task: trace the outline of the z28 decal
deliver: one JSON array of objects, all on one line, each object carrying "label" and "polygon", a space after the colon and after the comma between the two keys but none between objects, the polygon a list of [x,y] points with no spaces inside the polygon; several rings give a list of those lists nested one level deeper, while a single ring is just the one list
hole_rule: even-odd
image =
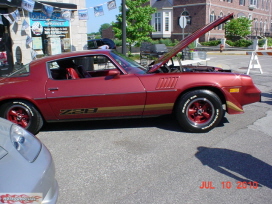
[{"label": "z28 decal", "polygon": [[97,108],[90,108],[88,109],[72,109],[60,110],[60,115],[70,115],[85,114],[92,114],[97,112]]},{"label": "z28 decal", "polygon": [[129,112],[145,110],[145,111],[164,110],[170,110],[173,108],[174,104],[175,103],[167,103],[163,104],[154,104],[146,105],[124,106],[109,107],[91,108],[85,109],[87,108],[77,109],[68,109],[60,110],[60,115],[70,115],[85,114],[104,113],[124,112]]}]

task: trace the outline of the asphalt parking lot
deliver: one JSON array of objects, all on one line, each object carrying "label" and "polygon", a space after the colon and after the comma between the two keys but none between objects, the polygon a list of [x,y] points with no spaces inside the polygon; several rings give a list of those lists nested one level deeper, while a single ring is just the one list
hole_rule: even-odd
[{"label": "asphalt parking lot", "polygon": [[[37,136],[50,150],[55,162],[57,179],[60,187],[60,194],[58,203],[63,204],[72,203],[105,204],[118,203],[129,204],[142,203],[146,204],[191,203],[239,203],[255,203],[270,204],[272,199],[272,132],[271,128],[272,118],[272,56],[258,56],[264,73],[260,74],[258,70],[252,70],[250,74],[258,88],[262,91],[262,102],[251,104],[244,107],[245,113],[238,115],[226,115],[223,121],[219,126],[208,133],[195,134],[183,132],[173,117],[167,116],[156,118],[124,120],[97,121],[70,123],[58,123],[46,125]],[[231,69],[236,72],[245,73],[249,62],[250,56],[239,53],[235,53],[227,55],[211,53],[207,64]]]}]

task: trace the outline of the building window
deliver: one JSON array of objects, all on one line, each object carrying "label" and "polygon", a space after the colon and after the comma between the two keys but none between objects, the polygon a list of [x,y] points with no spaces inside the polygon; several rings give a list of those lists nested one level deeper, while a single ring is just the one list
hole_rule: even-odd
[{"label": "building window", "polygon": [[256,17],[254,20],[254,27],[253,29],[255,32],[256,37],[258,34],[259,29],[258,26],[258,20]]},{"label": "building window", "polygon": [[260,35],[263,35],[264,32],[263,23],[264,22],[260,21],[260,28],[259,26]]},{"label": "building window", "polygon": [[155,30],[158,32],[162,31],[161,30],[161,13],[155,13]]},{"label": "building window", "polygon": [[262,32],[266,33],[267,31],[267,20],[265,20],[263,27],[264,31]]},{"label": "building window", "polygon": [[239,0],[239,5],[245,6],[245,0]]},{"label": "building window", "polygon": [[165,15],[165,31],[169,31],[169,12],[166,12]]},{"label": "building window", "polygon": [[257,5],[257,0],[249,0],[249,4],[252,5],[258,6]]},{"label": "building window", "polygon": [[[218,30],[223,30],[224,29],[223,24],[223,23],[218,26]],[[220,17],[218,18],[223,17],[223,13],[221,11],[219,16],[217,17]]]},{"label": "building window", "polygon": [[210,22],[213,22],[215,19],[215,13],[213,11],[210,15]]}]

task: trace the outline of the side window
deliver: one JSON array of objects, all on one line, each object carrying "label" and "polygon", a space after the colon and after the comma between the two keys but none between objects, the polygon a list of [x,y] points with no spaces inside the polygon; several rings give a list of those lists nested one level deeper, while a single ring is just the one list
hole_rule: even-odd
[{"label": "side window", "polygon": [[94,70],[92,71],[103,70],[112,69],[116,69],[116,66],[105,56],[101,56],[97,55],[99,56],[93,56],[93,68]]},{"label": "side window", "polygon": [[49,77],[56,80],[75,79],[87,78],[103,76],[107,76],[109,70],[118,68],[111,62],[111,61],[108,57],[101,55],[94,55],[90,56],[86,56],[82,57],[72,58],[61,59],[56,61],[48,62],[47,65],[49,72]]}]

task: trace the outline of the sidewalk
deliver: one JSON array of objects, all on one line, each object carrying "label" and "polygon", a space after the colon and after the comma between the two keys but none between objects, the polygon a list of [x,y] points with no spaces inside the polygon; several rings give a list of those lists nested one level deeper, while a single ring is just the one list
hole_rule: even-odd
[{"label": "sidewalk", "polygon": [[207,51],[207,55],[246,55],[246,52],[249,52],[247,51],[223,51],[221,54],[220,51]]}]

